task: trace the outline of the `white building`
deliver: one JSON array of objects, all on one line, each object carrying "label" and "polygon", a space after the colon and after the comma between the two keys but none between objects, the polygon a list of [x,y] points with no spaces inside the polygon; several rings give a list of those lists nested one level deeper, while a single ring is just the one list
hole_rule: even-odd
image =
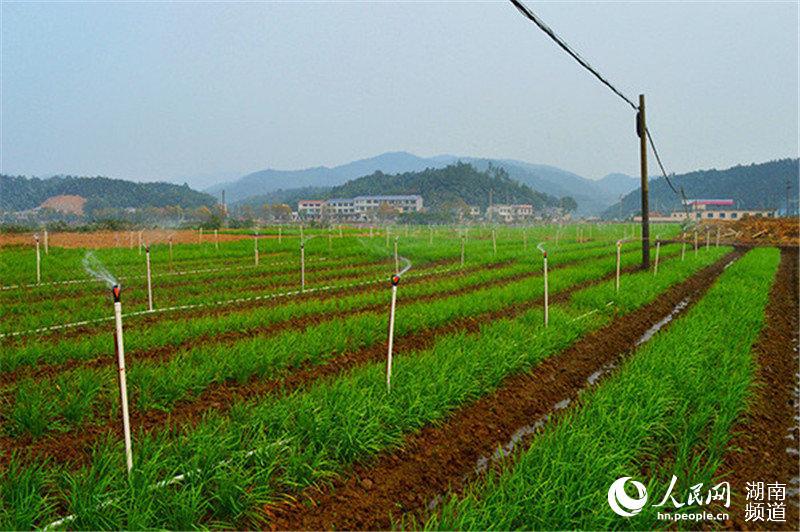
[{"label": "white building", "polygon": [[326,200],[302,200],[298,202],[298,214],[301,216],[317,218],[325,216],[355,220],[365,220],[375,217],[383,205],[398,213],[419,212],[423,211],[423,198],[418,195],[377,195],[373,196],[360,196],[353,198],[338,198]]},{"label": "white building", "polygon": [[325,203],[323,200],[300,200],[298,203],[298,215],[302,217],[315,218],[321,216],[323,207]]},{"label": "white building", "polygon": [[[684,210],[680,210],[665,214],[654,212],[650,214],[649,220],[653,222],[682,222],[688,219],[699,221],[710,220],[736,221],[746,216],[771,218],[775,216],[775,211],[762,209],[734,209],[735,202],[731,199],[694,199],[683,202],[688,208]],[[634,216],[634,221],[641,221],[641,215]]]},{"label": "white building", "polygon": [[400,213],[419,212],[423,210],[423,200],[421,196],[417,195],[375,195],[373,196],[359,196],[353,199],[355,207],[357,213],[366,215],[377,212],[381,205],[385,205]]},{"label": "white building", "polygon": [[496,204],[489,207],[486,212],[487,219],[495,221],[502,221],[508,223],[533,217],[533,206],[530,204]]}]

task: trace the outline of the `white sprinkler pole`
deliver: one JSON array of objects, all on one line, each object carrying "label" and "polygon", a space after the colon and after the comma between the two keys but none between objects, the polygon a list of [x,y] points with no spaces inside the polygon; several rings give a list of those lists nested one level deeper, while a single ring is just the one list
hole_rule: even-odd
[{"label": "white sprinkler pole", "polygon": [[686,242],[684,241],[682,244],[681,261],[684,261],[685,257],[686,246]]},{"label": "white sprinkler pole", "polygon": [[548,265],[547,251],[542,247],[544,243],[540,243],[537,247],[542,253],[543,259],[543,269],[544,291],[544,322],[546,328],[549,322],[549,301],[548,278]]},{"label": "white sprinkler pole", "polygon": [[373,227],[374,226],[370,225],[370,229],[369,236],[371,238],[373,238]]},{"label": "white sprinkler pole", "polygon": [[706,235],[706,250],[708,250],[710,246],[710,228],[707,228]]},{"label": "white sprinkler pole", "polygon": [[304,258],[305,254],[304,249],[304,244],[301,240],[300,248],[301,260],[301,292],[304,292],[305,288],[305,262]]},{"label": "white sprinkler pole", "polygon": [[717,247],[718,249],[720,242],[720,234],[721,230],[719,226],[717,229],[716,239],[716,243],[715,247]]},{"label": "white sprinkler pole", "polygon": [[218,229],[214,229],[215,248],[217,250],[219,250],[219,244],[218,233]]},{"label": "white sprinkler pole", "polygon": [[45,228],[44,231],[44,251],[46,255],[49,254],[49,243],[48,232]]},{"label": "white sprinkler pole", "polygon": [[397,289],[400,279],[399,275],[394,275],[391,280],[392,288],[391,305],[390,310],[388,343],[387,366],[387,392],[391,390],[392,357],[395,314]]},{"label": "white sprinkler pole", "polygon": [[36,280],[37,284],[41,284],[41,263],[40,246],[40,242],[38,234],[34,236],[36,244]]},{"label": "white sprinkler pole", "polygon": [[198,242],[198,243],[202,243],[203,232],[203,228],[202,227],[199,229]]},{"label": "white sprinkler pole", "polygon": [[138,254],[141,255],[142,247],[142,233],[141,229],[138,233]]},{"label": "white sprinkler pole", "polygon": [[149,245],[146,245],[145,249],[146,251],[146,268],[147,280],[148,302],[148,308],[151,313],[153,310],[153,299],[152,290],[151,273],[150,250]]},{"label": "white sprinkler pole", "polygon": [[616,246],[616,271],[615,286],[615,290],[618,294],[620,286],[620,278],[621,256],[621,250],[623,239],[617,241]]},{"label": "white sprinkler pole", "polygon": [[304,239],[304,231],[302,223],[300,226],[300,237],[301,243]]},{"label": "white sprinkler pole", "polygon": [[462,269],[464,267],[465,259],[465,244],[466,236],[462,233],[461,240],[461,265]]},{"label": "white sprinkler pole", "polygon": [[658,272],[659,257],[660,249],[660,241],[659,237],[656,237],[656,251],[654,265],[654,276],[656,276]]},{"label": "white sprinkler pole", "polygon": [[279,243],[282,243],[282,227],[279,227],[278,230],[278,237]]},{"label": "white sprinkler pole", "polygon": [[388,249],[389,245],[389,229],[387,225],[386,232],[386,236],[385,234],[386,241],[385,245]]},{"label": "white sprinkler pole", "polygon": [[342,226],[340,223],[339,228],[339,238],[341,238],[343,237]]},{"label": "white sprinkler pole", "polygon": [[255,266],[259,266],[259,259],[258,238],[258,233],[254,233],[254,260]]},{"label": "white sprinkler pole", "polygon": [[492,237],[493,251],[493,255],[496,255],[497,250],[496,241],[496,231],[493,227],[492,232]]},{"label": "white sprinkler pole", "polygon": [[698,251],[698,235],[697,231],[695,231],[694,236],[694,252],[696,258]]},{"label": "white sprinkler pole", "polygon": [[169,264],[171,270],[173,266],[173,241],[172,236],[169,236]]},{"label": "white sprinkler pole", "polygon": [[331,251],[332,249],[332,234],[329,230],[328,239],[328,250]]},{"label": "white sprinkler pole", "polygon": [[395,236],[394,243],[394,250],[395,270],[395,274],[399,273],[400,269],[399,267],[398,246],[398,238],[399,237]]},{"label": "white sprinkler pole", "polygon": [[132,456],[131,435],[129,414],[127,392],[122,320],[122,316],[120,296],[121,289],[118,284],[113,286],[112,291],[114,302],[115,324],[115,350],[117,355],[118,367],[118,380],[119,384],[125,448],[127,470],[129,475],[132,469]]}]

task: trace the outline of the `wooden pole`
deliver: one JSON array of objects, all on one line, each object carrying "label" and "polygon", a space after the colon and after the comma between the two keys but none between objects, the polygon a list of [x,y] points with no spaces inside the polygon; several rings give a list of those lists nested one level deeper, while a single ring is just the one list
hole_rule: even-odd
[{"label": "wooden pole", "polygon": [[647,152],[646,117],[645,108],[645,95],[639,94],[639,108],[637,124],[637,130],[640,140],[640,166],[641,184],[642,246],[642,269],[648,269],[650,265],[649,216],[648,181]]}]

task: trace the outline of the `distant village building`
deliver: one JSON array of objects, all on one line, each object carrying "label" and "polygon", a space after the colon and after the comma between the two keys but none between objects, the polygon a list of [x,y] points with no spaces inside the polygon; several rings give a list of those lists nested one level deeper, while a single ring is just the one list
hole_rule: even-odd
[{"label": "distant village building", "polygon": [[532,217],[534,212],[532,204],[494,204],[489,207],[486,212],[486,218],[493,221],[502,221],[506,223],[528,219]]},{"label": "distant village building", "polygon": [[[689,219],[698,221],[711,220],[735,221],[746,216],[757,217],[775,217],[775,211],[766,209],[734,209],[735,203],[733,199],[693,199],[684,201],[685,209],[667,213],[651,212],[649,218],[650,222],[683,222]],[[634,216],[634,221],[641,221],[641,215]]]},{"label": "distant village building", "polygon": [[469,212],[469,216],[472,217],[479,217],[481,214],[481,208],[478,206],[468,206]]},{"label": "distant village building", "polygon": [[300,200],[298,203],[298,215],[302,217],[306,217],[313,218],[319,217],[322,213],[322,209],[325,202],[321,200]]},{"label": "distant village building", "polygon": [[340,219],[355,220],[368,220],[378,216],[382,208],[397,213],[421,212],[423,208],[423,198],[418,195],[373,195],[371,196],[358,196],[354,198],[337,198],[326,200],[299,200],[298,205],[298,215],[305,218],[319,218],[328,216]]}]

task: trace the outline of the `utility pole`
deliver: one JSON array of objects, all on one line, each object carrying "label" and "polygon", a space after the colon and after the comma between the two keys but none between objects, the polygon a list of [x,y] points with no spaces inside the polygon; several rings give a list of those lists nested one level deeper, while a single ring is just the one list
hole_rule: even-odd
[{"label": "utility pole", "polygon": [[650,244],[649,237],[649,215],[648,192],[647,148],[646,122],[645,107],[645,98],[643,94],[639,94],[639,110],[637,116],[637,130],[640,140],[640,161],[641,183],[641,206],[642,228],[642,269],[649,269],[650,262],[649,257]]}]

